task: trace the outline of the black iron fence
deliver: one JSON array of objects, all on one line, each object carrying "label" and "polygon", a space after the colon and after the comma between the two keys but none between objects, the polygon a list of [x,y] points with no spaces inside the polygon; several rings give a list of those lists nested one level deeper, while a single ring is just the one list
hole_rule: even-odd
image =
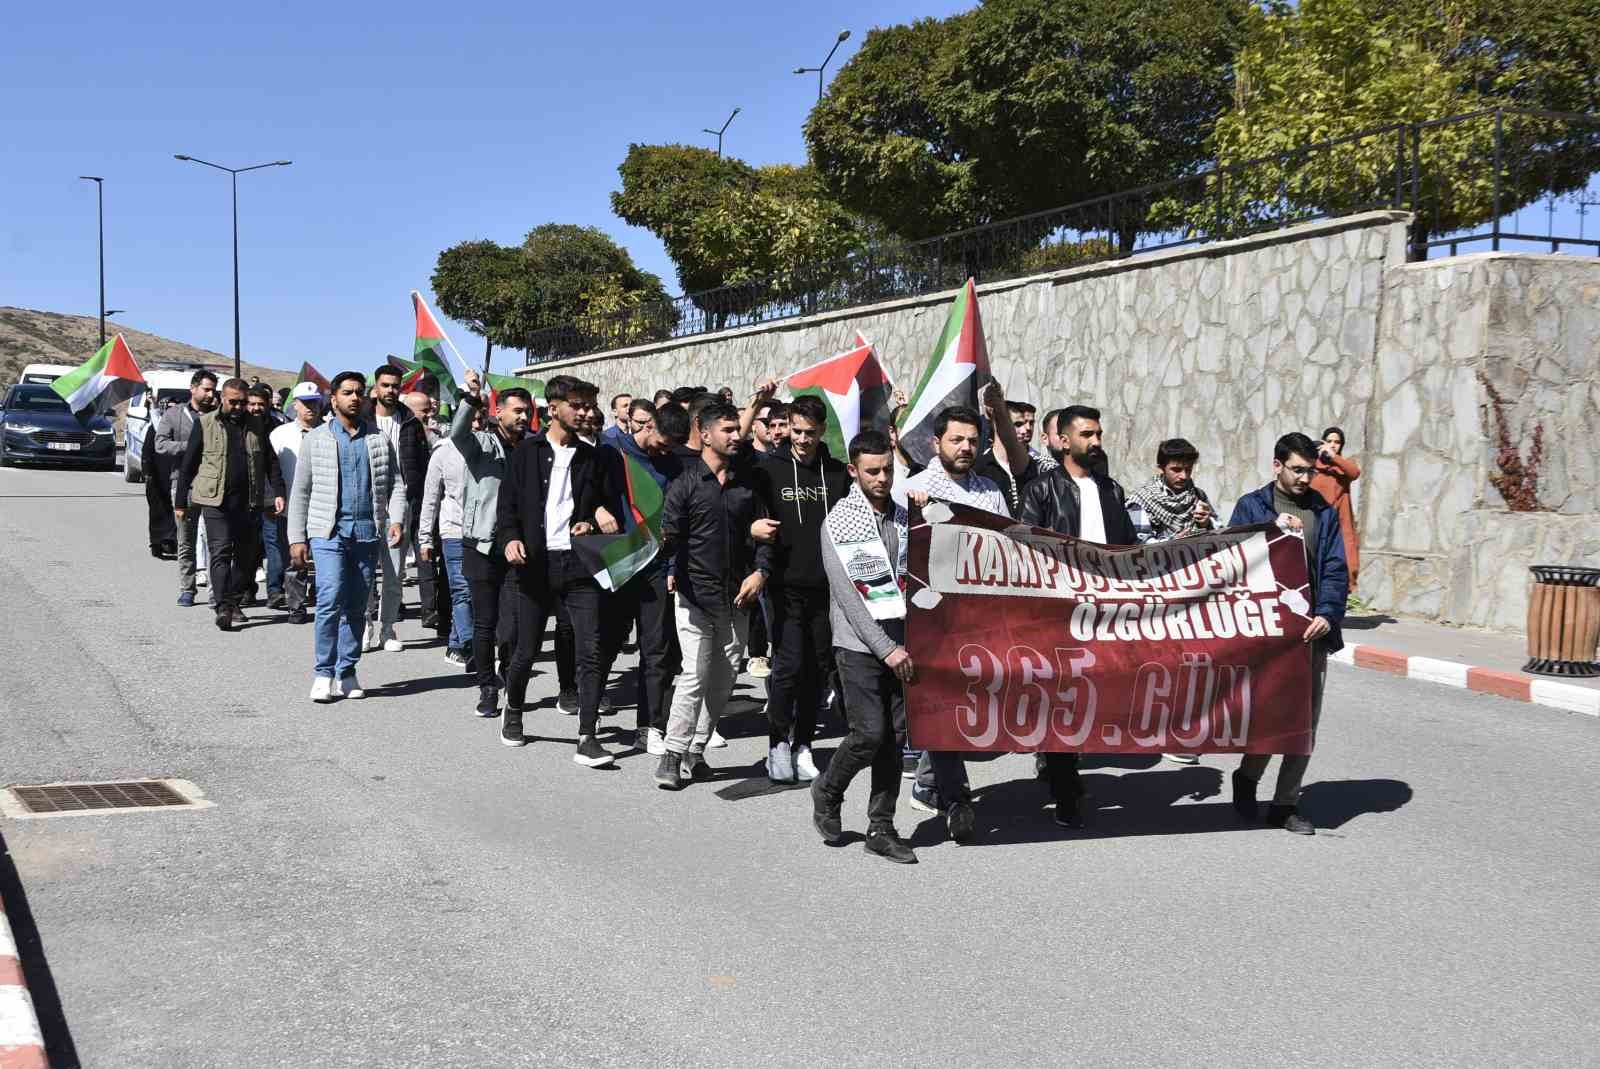
[{"label": "black iron fence", "polygon": [[957,288],[969,277],[992,281],[1257,234],[1306,222],[1383,208],[1412,212],[1408,254],[1414,260],[1486,249],[1600,252],[1600,218],[1588,219],[1600,202],[1600,116],[1517,109],[1490,109],[1422,123],[1396,123],[1238,163],[1221,161],[1194,175],[924,240],[868,247],[841,260],[807,265],[784,275],[709,290],[536,331],[528,340],[528,359],[535,362],[735,328]]}]

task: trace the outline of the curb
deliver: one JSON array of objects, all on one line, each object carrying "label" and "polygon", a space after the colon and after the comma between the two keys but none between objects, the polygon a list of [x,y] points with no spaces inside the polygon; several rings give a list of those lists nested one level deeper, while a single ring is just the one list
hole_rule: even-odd
[{"label": "curb", "polygon": [[2,902],[0,902],[0,1069],[49,1069],[43,1038],[23,974],[14,936]]},{"label": "curb", "polygon": [[1367,645],[1347,644],[1342,651],[1330,656],[1330,660],[1362,668],[1550,707],[1600,718],[1600,690],[1526,675],[1467,665],[1463,663],[1418,656]]}]

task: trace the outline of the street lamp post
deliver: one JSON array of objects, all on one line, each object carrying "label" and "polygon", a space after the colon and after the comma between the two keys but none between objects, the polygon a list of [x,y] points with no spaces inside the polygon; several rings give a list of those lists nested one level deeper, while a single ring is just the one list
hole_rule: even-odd
[{"label": "street lamp post", "polygon": [[703,132],[717,136],[717,154],[720,159],[722,154],[723,140],[723,136],[726,130],[733,120],[741,110],[737,105],[719,130],[713,130],[709,128],[703,128]]},{"label": "street lamp post", "polygon": [[821,64],[816,68],[806,67],[796,68],[793,73],[799,75],[814,73],[818,74],[818,103],[822,101],[824,90],[824,72],[837,50],[850,36],[850,31],[846,29],[840,31],[832,48]]},{"label": "street lamp post", "polygon": [[292,161],[281,160],[240,168],[231,168],[183,154],[174,154],[177,160],[196,163],[230,173],[232,183],[233,221],[233,271],[234,293],[234,377],[239,378],[241,374],[240,318],[237,195],[237,174],[269,167],[290,165]]},{"label": "street lamp post", "polygon": [[80,179],[94,181],[97,186],[97,202],[99,249],[99,328],[100,348],[105,346],[105,322],[106,318],[105,297],[104,240],[103,217],[103,176],[80,176]]}]

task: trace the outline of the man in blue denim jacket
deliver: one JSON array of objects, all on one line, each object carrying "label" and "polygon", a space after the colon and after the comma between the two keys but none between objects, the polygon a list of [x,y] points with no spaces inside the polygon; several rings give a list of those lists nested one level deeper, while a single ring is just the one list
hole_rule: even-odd
[{"label": "man in blue denim jacket", "polygon": [[[1313,741],[1321,713],[1328,656],[1343,648],[1341,629],[1348,591],[1348,570],[1338,516],[1310,486],[1317,454],[1317,444],[1299,432],[1284,435],[1275,444],[1272,482],[1238,500],[1228,524],[1234,526],[1274,523],[1303,533],[1308,565],[1312,619],[1301,637],[1310,649]],[[1314,835],[1314,826],[1297,812],[1297,800],[1310,755],[1282,755],[1274,796],[1268,811],[1268,823],[1296,834]],[[1271,755],[1246,755],[1232,777],[1234,807],[1245,819],[1257,819],[1256,786],[1267,767]]]}]

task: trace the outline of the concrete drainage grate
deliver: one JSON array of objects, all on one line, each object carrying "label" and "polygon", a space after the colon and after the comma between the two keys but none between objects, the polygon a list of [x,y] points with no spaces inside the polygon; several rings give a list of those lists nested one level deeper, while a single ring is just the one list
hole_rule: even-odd
[{"label": "concrete drainage grate", "polygon": [[12,786],[0,792],[0,813],[15,819],[128,812],[178,808],[187,809],[209,808],[214,804],[206,800],[194,785],[184,780],[155,779],[147,780],[69,783]]}]

